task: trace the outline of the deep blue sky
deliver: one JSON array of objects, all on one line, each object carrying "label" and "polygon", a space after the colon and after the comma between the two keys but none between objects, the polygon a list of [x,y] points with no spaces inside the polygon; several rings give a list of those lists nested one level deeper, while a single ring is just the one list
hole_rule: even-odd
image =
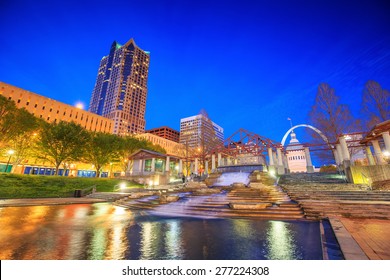
[{"label": "deep blue sky", "polygon": [[[88,105],[94,85],[100,59],[108,54],[111,43],[115,40],[123,44],[133,37],[138,46],[151,53],[146,114],[147,129],[165,125],[179,130],[180,118],[196,115],[203,107],[213,120],[224,128],[226,138],[242,127],[277,141],[281,140],[289,125],[287,118],[291,117],[294,124],[307,123],[309,110],[314,101],[317,87],[320,82],[328,82],[341,97],[341,101],[349,104],[355,116],[359,116],[362,89],[366,81],[373,78],[385,88],[390,89],[390,9],[386,1],[319,1],[257,1],[253,0],[217,1],[206,0],[186,1],[129,0],[125,1],[44,1],[0,0],[0,80],[69,104],[74,104],[79,100]],[[298,139],[304,137],[305,131],[297,131]]]}]

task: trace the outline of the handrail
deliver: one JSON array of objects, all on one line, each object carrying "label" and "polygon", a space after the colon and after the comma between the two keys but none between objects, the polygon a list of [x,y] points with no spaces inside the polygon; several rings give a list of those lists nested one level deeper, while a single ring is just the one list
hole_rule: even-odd
[{"label": "handrail", "polygon": [[372,190],[372,185],[371,178],[370,178],[367,176],[362,172],[361,173],[363,180],[364,181],[366,181],[368,186],[369,186],[369,189]]},{"label": "handrail", "polygon": [[347,183],[348,183],[348,181],[345,173],[343,169],[339,166],[337,166],[337,169],[340,176],[342,176],[343,180]]},{"label": "handrail", "polygon": [[96,193],[96,185],[92,185],[92,186],[82,189],[81,192],[82,196],[83,196],[94,193],[95,191]]}]

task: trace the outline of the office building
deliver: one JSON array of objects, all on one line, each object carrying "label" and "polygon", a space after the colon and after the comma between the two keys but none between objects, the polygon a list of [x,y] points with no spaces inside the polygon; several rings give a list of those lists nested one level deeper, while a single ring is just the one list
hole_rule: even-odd
[{"label": "office building", "polygon": [[201,147],[205,143],[209,145],[211,144],[214,146],[219,143],[223,143],[224,139],[224,131],[222,127],[210,120],[206,114],[200,114],[198,115],[181,119],[180,124],[180,143],[186,145],[190,147],[195,148]]},{"label": "office building", "polygon": [[113,134],[128,135],[136,133],[144,133],[145,129],[145,113],[147,93],[147,83],[149,64],[149,53],[140,49],[135,43],[132,38],[126,44],[121,45],[114,41],[108,55],[102,58],[100,64],[94,89],[91,97],[89,111],[110,119],[114,121],[114,125]]},{"label": "office building", "polygon": [[33,115],[48,122],[56,122],[63,121],[70,122],[72,121],[80,125],[90,131],[94,131],[112,133],[114,125],[112,120],[67,104],[46,97],[5,83],[0,81],[0,94],[10,100],[13,100],[18,108],[24,108]]},{"label": "office building", "polygon": [[177,131],[169,127],[165,126],[161,127],[148,130],[145,132],[148,133],[153,134],[161,137],[178,143],[179,141],[180,133]]}]

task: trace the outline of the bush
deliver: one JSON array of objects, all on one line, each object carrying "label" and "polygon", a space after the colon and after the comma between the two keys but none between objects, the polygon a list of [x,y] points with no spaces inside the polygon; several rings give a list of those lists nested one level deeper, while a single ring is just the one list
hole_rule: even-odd
[{"label": "bush", "polygon": [[329,165],[325,166],[326,165],[322,166],[321,165],[320,172],[328,173],[332,173],[337,172],[337,167],[334,165]]}]

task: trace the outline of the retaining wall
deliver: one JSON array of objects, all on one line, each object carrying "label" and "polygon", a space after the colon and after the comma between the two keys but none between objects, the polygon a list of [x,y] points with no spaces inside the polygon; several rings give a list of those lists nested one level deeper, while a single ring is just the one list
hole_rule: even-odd
[{"label": "retaining wall", "polygon": [[370,185],[374,182],[388,180],[390,180],[390,164],[384,165],[362,166],[351,166],[346,169],[346,173],[349,181],[355,184],[366,184]]}]

